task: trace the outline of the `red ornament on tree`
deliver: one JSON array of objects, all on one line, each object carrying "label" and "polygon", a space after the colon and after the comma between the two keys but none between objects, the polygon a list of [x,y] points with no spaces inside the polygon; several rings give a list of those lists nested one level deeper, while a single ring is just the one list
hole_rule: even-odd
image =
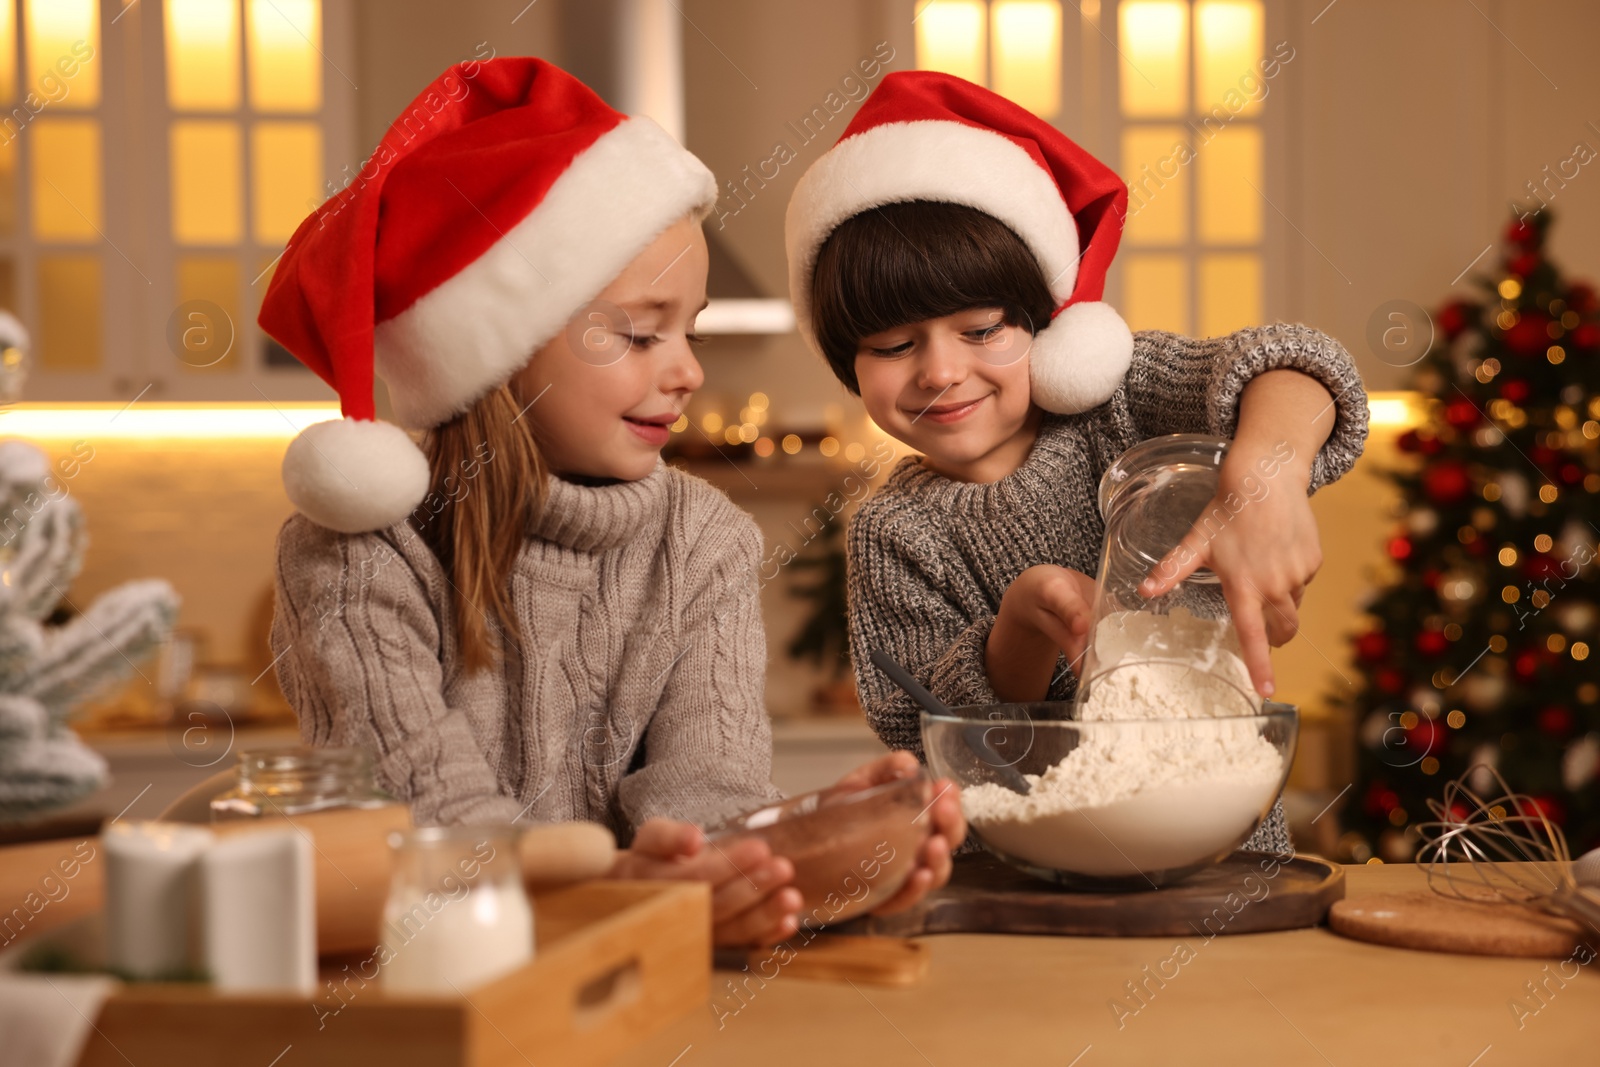
[{"label": "red ornament on tree", "polygon": [[1367,662],[1379,662],[1388,656],[1390,648],[1390,641],[1387,635],[1378,631],[1370,631],[1361,635],[1356,639],[1356,650],[1359,658]]},{"label": "red ornament on tree", "polygon": [[1471,492],[1471,478],[1464,463],[1453,460],[1446,460],[1431,465],[1424,470],[1422,479],[1424,490],[1431,501],[1440,506],[1449,506],[1463,501]]},{"label": "red ornament on tree", "polygon": [[1568,290],[1566,301],[1570,308],[1581,315],[1600,309],[1600,294],[1589,284],[1580,282],[1571,286]]},{"label": "red ornament on tree", "polygon": [[1519,653],[1514,660],[1513,669],[1518,678],[1523,681],[1531,681],[1537,673],[1542,658],[1536,649],[1528,649]]},{"label": "red ornament on tree", "polygon": [[1585,322],[1576,327],[1570,335],[1570,344],[1575,348],[1587,351],[1600,350],[1600,324],[1592,322]]},{"label": "red ornament on tree", "polygon": [[1415,645],[1418,653],[1425,656],[1434,657],[1441,655],[1447,650],[1449,641],[1440,630],[1424,630],[1416,636]]},{"label": "red ornament on tree", "polygon": [[1447,305],[1438,311],[1435,317],[1435,322],[1443,332],[1447,340],[1453,340],[1463,332],[1479,313],[1479,306],[1465,301],[1459,301]]},{"label": "red ornament on tree", "polygon": [[1397,536],[1388,541],[1387,550],[1390,557],[1398,562],[1403,562],[1411,556],[1413,549],[1412,541],[1403,536]]},{"label": "red ornament on tree", "polygon": [[1530,583],[1546,582],[1552,579],[1571,578],[1574,574],[1563,576],[1561,572],[1561,563],[1549,555],[1535,552],[1524,556],[1523,573]]},{"label": "red ornament on tree", "polygon": [[1380,690],[1389,694],[1399,693],[1405,687],[1405,677],[1399,671],[1392,668],[1383,668],[1378,671],[1375,677],[1375,683]]},{"label": "red ornament on tree", "polygon": [[1540,710],[1538,717],[1538,725],[1540,730],[1547,734],[1558,737],[1566,735],[1572,729],[1573,721],[1573,715],[1567,707],[1560,705],[1553,705]]},{"label": "red ornament on tree", "polygon": [[1537,245],[1539,238],[1539,230],[1525,219],[1520,218],[1510,223],[1506,231],[1506,241],[1520,246],[1529,247]]},{"label": "red ornament on tree", "polygon": [[1508,270],[1519,277],[1526,278],[1538,268],[1541,258],[1535,252],[1528,252],[1513,257],[1508,263]]},{"label": "red ornament on tree", "polygon": [[1446,737],[1446,727],[1437,720],[1426,718],[1419,718],[1416,724],[1406,732],[1407,748],[1410,754],[1418,758],[1429,755],[1433,755],[1442,748]]},{"label": "red ornament on tree", "polygon": [[1376,817],[1386,816],[1388,812],[1397,806],[1399,801],[1398,794],[1387,786],[1385,782],[1378,780],[1371,783],[1364,798],[1364,806],[1368,813]]},{"label": "red ornament on tree", "polygon": [[1444,412],[1445,420],[1458,431],[1467,432],[1476,427],[1481,420],[1481,415],[1477,406],[1469,399],[1462,397],[1447,403]]},{"label": "red ornament on tree", "polygon": [[1558,798],[1547,794],[1541,794],[1530,797],[1532,804],[1536,810],[1552,823],[1559,825],[1564,824],[1566,817],[1566,811],[1564,806]]},{"label": "red ornament on tree", "polygon": [[1514,353],[1522,358],[1532,358],[1542,355],[1550,343],[1548,328],[1550,321],[1547,316],[1537,313],[1530,313],[1523,316],[1503,333],[1506,346]]},{"label": "red ornament on tree", "polygon": [[1514,404],[1520,404],[1526,401],[1531,395],[1531,386],[1525,379],[1515,378],[1509,378],[1502,381],[1499,388],[1501,397]]}]

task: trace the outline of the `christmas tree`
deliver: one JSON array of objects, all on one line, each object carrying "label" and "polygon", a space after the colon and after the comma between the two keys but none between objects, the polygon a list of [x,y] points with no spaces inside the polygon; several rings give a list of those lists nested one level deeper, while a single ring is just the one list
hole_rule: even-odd
[{"label": "christmas tree", "polygon": [[1371,622],[1353,641],[1361,675],[1355,694],[1339,701],[1353,712],[1360,742],[1357,779],[1344,810],[1343,859],[1409,861],[1420,843],[1414,825],[1432,818],[1426,800],[1440,798],[1445,783],[1479,764],[1490,764],[1564,829],[1575,852],[1600,846],[1600,654],[1595,645],[1600,599],[1600,301],[1593,286],[1567,283],[1543,252],[1551,214],[1542,211],[1511,222],[1496,276],[1477,278],[1482,298],[1451,303],[1436,313],[1434,337],[1410,382],[1427,403],[1425,422],[1398,439],[1408,463],[1387,473],[1403,495],[1402,514],[1385,548],[1390,562],[1366,608]]}]

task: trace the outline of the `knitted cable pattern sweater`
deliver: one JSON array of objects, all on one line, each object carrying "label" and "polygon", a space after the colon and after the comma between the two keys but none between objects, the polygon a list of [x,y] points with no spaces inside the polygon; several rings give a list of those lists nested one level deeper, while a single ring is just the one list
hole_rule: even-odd
[{"label": "knitted cable pattern sweater", "polygon": [[[862,703],[871,726],[888,746],[922,755],[918,706],[870,664],[869,650],[884,649],[948,705],[996,703],[985,666],[985,644],[1005,590],[1027,567],[1049,563],[1096,575],[1105,532],[1096,497],[1101,475],[1119,454],[1148,437],[1183,432],[1233,436],[1241,392],[1252,378],[1271,369],[1291,368],[1313,376],[1333,395],[1337,416],[1331,436],[1312,462],[1311,492],[1346,473],[1362,453],[1367,431],[1367,401],[1354,363],[1338,341],[1302,325],[1273,324],[1202,341],[1156,330],[1136,334],[1132,363],[1123,383],[1106,403],[1084,414],[1046,417],[1028,459],[1015,472],[994,484],[963,483],[943,477],[912,456],[901,461],[878,492],[863,503],[850,525],[847,544],[850,639]],[[1291,848],[1281,803],[1244,848],[1283,853]],[[1072,700],[1077,680],[1061,659],[1048,699]]]},{"label": "knitted cable pattern sweater", "polygon": [[664,816],[706,825],[780,797],[770,781],[771,733],[762,698],[766,651],[756,582],[762,542],[754,522],[709,484],[663,464],[642,481],[593,487],[550,478],[548,499],[507,579],[522,646],[509,648],[498,667],[467,674],[460,666],[449,577],[409,522],[373,534],[341,535],[294,514],[280,530],[277,546],[276,608],[271,635],[278,679],[310,745],[357,745],[372,751],[380,785],[410,803],[417,824],[587,820],[607,825],[625,845],[644,819]]}]

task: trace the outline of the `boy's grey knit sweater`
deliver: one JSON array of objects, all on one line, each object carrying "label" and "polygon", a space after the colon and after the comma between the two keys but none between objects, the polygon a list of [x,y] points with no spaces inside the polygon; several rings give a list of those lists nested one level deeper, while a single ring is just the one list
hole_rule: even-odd
[{"label": "boy's grey knit sweater", "polygon": [[[1273,324],[1202,341],[1160,331],[1136,333],[1132,363],[1123,383],[1106,403],[1084,414],[1047,417],[1025,464],[999,482],[983,484],[956,482],[928,469],[916,457],[902,460],[879,491],[862,504],[849,529],[848,550],[850,639],[862,703],[870,723],[888,747],[922,753],[918,706],[869,663],[869,650],[884,649],[950,706],[996,703],[985,667],[985,644],[1003,594],[1025,568],[1049,563],[1096,575],[1105,531],[1096,496],[1101,475],[1123,451],[1153,436],[1189,432],[1231,437],[1236,427],[1240,395],[1252,377],[1273,369],[1291,368],[1315,377],[1332,393],[1337,416],[1331,436],[1311,465],[1311,492],[1346,473],[1361,454],[1368,429],[1367,401],[1355,364],[1338,341],[1303,325]],[[1280,802],[1244,848],[1285,853],[1291,846]],[[1071,700],[1077,680],[1063,662],[1048,699]]]}]

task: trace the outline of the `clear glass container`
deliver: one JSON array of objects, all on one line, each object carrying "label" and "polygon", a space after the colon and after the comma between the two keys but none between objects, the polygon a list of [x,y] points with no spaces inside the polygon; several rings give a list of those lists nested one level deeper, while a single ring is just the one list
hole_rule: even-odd
[{"label": "clear glass container", "polygon": [[383,807],[400,803],[377,787],[369,753],[355,747],[315,747],[296,746],[245,750],[239,754],[236,785],[209,801],[212,822],[279,816],[293,816],[334,809],[363,809]]},{"label": "clear glass container", "polygon": [[515,970],[532,959],[535,951],[533,908],[522,881],[517,829],[509,825],[492,826],[424,827],[388,836],[396,857],[386,905],[379,958],[383,987],[390,992],[463,992]]},{"label": "clear glass container", "polygon": [[1236,691],[1230,701],[1219,686],[1208,706],[1190,705],[1195,717],[1083,721],[1065,701],[954,707],[947,714],[921,713],[922,740],[931,772],[957,782],[972,834],[992,853],[1019,870],[1061,886],[1096,891],[1139,891],[1173,884],[1228,857],[1256,831],[1271,810],[1287,779],[1298,735],[1298,713],[1292,705],[1269,702],[1256,711],[1250,694]]},{"label": "clear glass container", "polygon": [[[1106,530],[1099,572],[1089,644],[1080,678],[1091,678],[1129,654],[1147,658],[1183,658],[1197,640],[1238,654],[1238,644],[1217,576],[1205,567],[1196,570],[1163,596],[1147,598],[1137,590],[1188,533],[1216,495],[1221,464],[1230,444],[1226,439],[1196,434],[1166,435],[1144,441],[1119,456],[1105,472],[1099,485],[1099,503]],[[1214,509],[1208,528],[1219,532],[1233,516],[1224,508]]]}]

